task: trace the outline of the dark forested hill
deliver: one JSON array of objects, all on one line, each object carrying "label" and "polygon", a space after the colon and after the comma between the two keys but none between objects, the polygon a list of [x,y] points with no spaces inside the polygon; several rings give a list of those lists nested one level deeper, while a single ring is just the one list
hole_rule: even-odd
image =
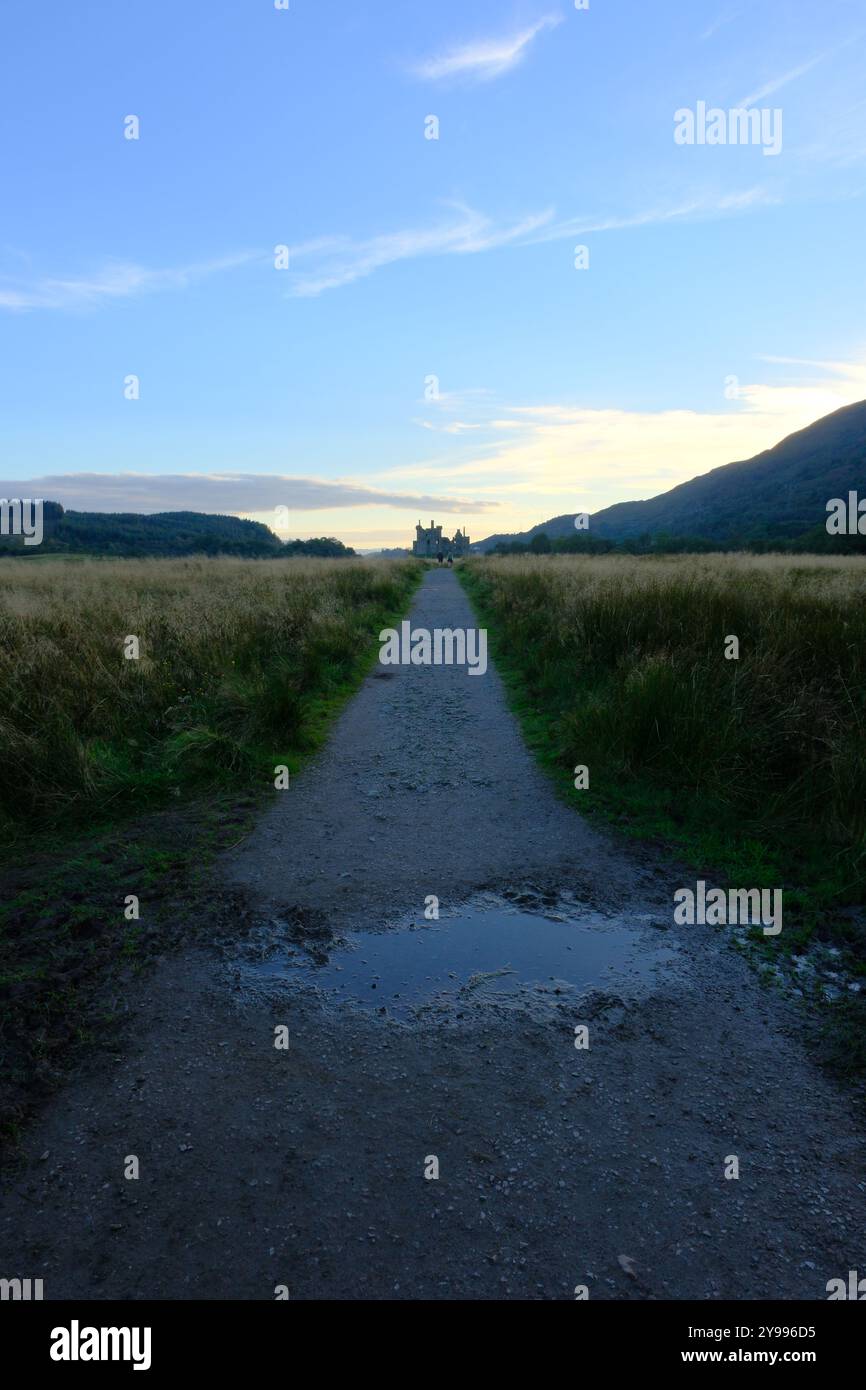
[{"label": "dark forested hill", "polygon": [[46,548],[120,555],[179,555],[197,553],[260,555],[280,552],[280,540],[264,525],[230,516],[215,516],[189,512],[171,512],[148,515],[72,512],[65,512],[46,542]]},{"label": "dark forested hill", "polygon": [[355,553],[333,537],[283,543],[265,524],[228,515],[212,515],[188,511],[150,514],[77,512],[64,510],[59,504],[46,501],[44,505],[44,539],[42,545],[25,547],[19,537],[0,537],[0,549],[11,550],[18,554],[73,553],[123,557],[178,556],[196,554],[214,554],[256,557],[303,554],[329,556],[350,555]]}]

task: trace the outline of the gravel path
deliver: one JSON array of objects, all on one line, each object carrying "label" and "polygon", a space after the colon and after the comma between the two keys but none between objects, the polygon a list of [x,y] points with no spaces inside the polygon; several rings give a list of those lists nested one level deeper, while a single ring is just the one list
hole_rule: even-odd
[{"label": "gravel path", "polygon": [[[763,988],[720,930],[672,925],[673,870],[594,832],[557,797],[522,745],[495,672],[472,678],[461,668],[412,667],[373,672],[339,721],[329,743],[224,865],[213,895],[245,894],[261,925],[224,955],[190,950],[158,967],[137,994],[135,1028],[118,1058],[93,1062],[52,1103],[25,1139],[30,1166],[4,1190],[0,1223],[0,1275],[44,1278],[46,1298],[272,1298],[280,1285],[294,1298],[572,1298],[579,1284],[594,1298],[826,1298],[826,1281],[866,1267],[866,1142],[847,1102],[818,1072],[797,1041],[794,1007]],[[318,992],[267,973],[272,950],[310,944],[325,959],[335,933],[421,923],[427,896],[439,897],[443,917],[499,904],[586,921],[595,933],[628,931],[634,943],[630,965],[581,995],[527,986],[508,996],[468,987],[404,1024],[368,1008],[333,1007]],[[430,571],[415,601],[412,624],[429,628],[471,626],[473,618],[453,573]],[[589,1050],[574,1048],[575,1024],[589,1026]],[[139,1159],[139,1180],[123,1178],[128,1155]],[[274,1029],[289,1027],[289,1050],[276,1049]],[[739,1179],[723,1176],[731,1155],[739,1158]],[[423,1176],[435,1155],[439,1179]]]},{"label": "gravel path", "polygon": [[[454,903],[485,881],[552,876],[579,889],[587,903],[625,901],[636,892],[639,871],[556,798],[524,746],[518,727],[506,707],[500,681],[491,665],[484,676],[470,676],[464,667],[377,667],[341,720],[325,752],[277,803],[236,858],[230,875],[262,899],[323,910],[377,928],[394,909],[419,912],[428,893]],[[413,628],[467,628],[476,625],[472,610],[453,572],[430,570],[411,613]]]}]

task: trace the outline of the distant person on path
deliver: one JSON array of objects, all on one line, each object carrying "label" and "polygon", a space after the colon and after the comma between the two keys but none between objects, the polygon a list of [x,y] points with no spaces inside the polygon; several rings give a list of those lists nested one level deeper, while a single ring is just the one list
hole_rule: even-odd
[{"label": "distant person on path", "polygon": [[447,563],[448,567],[453,567],[453,556],[449,553],[447,559]]},{"label": "distant person on path", "polygon": [[437,554],[437,558],[438,564],[441,568],[443,561],[443,554],[441,550]]}]

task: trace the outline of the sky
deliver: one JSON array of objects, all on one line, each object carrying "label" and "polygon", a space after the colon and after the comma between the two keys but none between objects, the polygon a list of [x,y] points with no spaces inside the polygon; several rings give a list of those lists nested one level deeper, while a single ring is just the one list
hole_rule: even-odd
[{"label": "sky", "polygon": [[866,235],[866,4],[854,0],[437,0],[80,0],[74,5],[5,0],[0,21],[0,489],[4,496],[50,497],[76,509],[150,511],[188,509],[251,516],[290,536],[334,535],[360,550],[409,544],[419,518],[476,538],[661,492],[721,464],[751,456],[831,410],[866,397]]}]

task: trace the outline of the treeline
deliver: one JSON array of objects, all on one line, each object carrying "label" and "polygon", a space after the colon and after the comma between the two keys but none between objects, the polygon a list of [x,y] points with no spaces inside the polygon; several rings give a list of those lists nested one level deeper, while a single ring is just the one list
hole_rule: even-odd
[{"label": "treeline", "polygon": [[612,553],[635,555],[730,552],[795,554],[804,553],[831,554],[866,554],[866,536],[832,536],[820,525],[796,537],[765,535],[739,535],[711,539],[694,536],[674,536],[664,533],[649,534],[618,540],[578,533],[573,536],[552,539],[543,531],[527,541],[500,542],[487,553],[493,555],[574,554],[597,555]]},{"label": "treeline", "polygon": [[281,553],[290,555],[311,556],[330,558],[351,557],[356,554],[353,548],[345,546],[342,542],[334,538],[312,538],[306,541],[296,540],[280,545]]},{"label": "treeline", "polygon": [[94,513],[65,511],[60,504],[47,501],[43,504],[43,539],[40,545],[26,545],[18,535],[0,536],[0,553],[25,557],[48,554],[80,554],[123,558],[178,557],[190,555],[222,555],[252,558],[305,555],[335,558],[354,555],[355,551],[335,538],[326,537],[284,542],[264,524],[231,516],[202,514],[195,512],[169,512],[146,515],[131,513]]}]

